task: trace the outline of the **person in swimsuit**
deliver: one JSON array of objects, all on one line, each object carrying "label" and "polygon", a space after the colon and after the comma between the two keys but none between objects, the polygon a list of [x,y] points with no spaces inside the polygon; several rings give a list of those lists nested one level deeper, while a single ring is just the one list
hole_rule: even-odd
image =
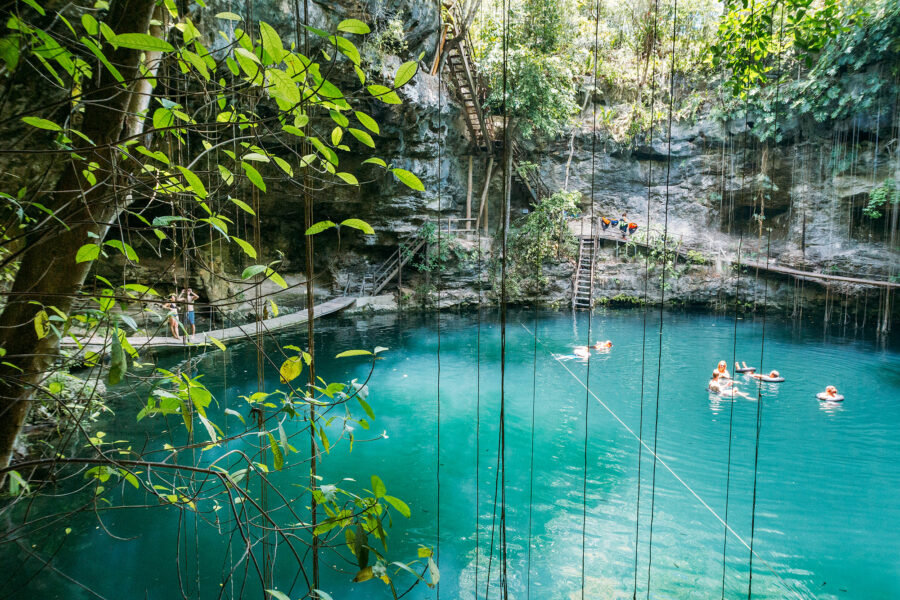
[{"label": "person in swimsuit", "polygon": [[607,350],[611,349],[613,345],[611,341],[607,340],[602,342],[597,341],[593,347],[594,349],[599,350]]},{"label": "person in swimsuit", "polygon": [[827,387],[824,393],[827,399],[834,399],[839,396],[838,392],[835,386],[827,386]]},{"label": "person in swimsuit", "polygon": [[590,349],[586,346],[576,346],[573,351],[574,355],[580,358],[586,358],[590,356]]},{"label": "person in swimsuit", "polygon": [[720,360],[718,364],[716,369],[714,371],[715,374],[721,378],[730,380],[731,376],[727,369],[727,364],[724,360]]},{"label": "person in swimsuit", "polygon": [[747,372],[754,370],[755,368],[747,366],[746,362],[744,362],[738,363],[736,360],[735,365],[736,372],[740,371]]},{"label": "person in swimsuit", "polygon": [[191,330],[190,335],[191,342],[193,341],[193,337],[196,333],[194,302],[200,297],[189,287],[183,289],[181,293],[178,297],[178,300],[185,303],[185,315],[186,325],[190,325]]},{"label": "person in swimsuit", "polygon": [[715,370],[708,385],[708,389],[712,392],[724,397],[730,397],[741,396],[749,399],[751,397],[745,393],[740,391],[734,386],[733,382],[720,375],[718,370]]},{"label": "person in swimsuit", "polygon": [[177,303],[178,299],[175,294],[171,294],[168,303],[163,304],[163,308],[167,310],[166,317],[171,335],[178,341],[181,341],[181,337],[179,332],[178,311],[178,305]]},{"label": "person in swimsuit", "polygon": [[749,373],[750,376],[757,379],[768,378],[780,378],[780,373],[776,370],[772,370],[769,374],[765,374]]}]

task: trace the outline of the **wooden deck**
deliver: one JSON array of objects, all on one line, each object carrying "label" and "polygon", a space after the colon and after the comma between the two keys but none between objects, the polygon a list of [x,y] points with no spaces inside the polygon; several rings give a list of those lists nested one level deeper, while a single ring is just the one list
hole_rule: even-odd
[{"label": "wooden deck", "polygon": [[[197,333],[193,342],[189,342],[183,337],[181,341],[169,336],[132,336],[127,339],[137,351],[159,348],[182,348],[190,345],[194,346],[212,344],[208,337],[214,338],[224,344],[247,339],[256,334],[256,322],[252,322],[241,325]],[[308,310],[302,310],[297,312],[264,320],[263,329],[266,333],[285,329],[308,321]],[[339,297],[314,306],[314,317],[319,318],[342,310],[354,304],[357,299],[348,297]],[[109,340],[104,337],[95,336],[91,338],[78,340],[85,349],[96,352],[105,350]],[[60,341],[62,347],[77,348],[76,342],[69,337]]]},{"label": "wooden deck", "polygon": [[[786,266],[770,260],[768,265],[764,262],[749,260],[741,260],[740,263],[742,267],[786,275],[799,279],[822,282],[835,282],[889,289],[895,289],[900,288],[900,282],[885,280],[859,278],[804,270]],[[610,227],[607,231],[600,230],[595,232],[598,239],[621,243],[632,242],[641,247],[647,247],[646,243],[630,236],[624,239],[619,229]],[[577,238],[586,237],[581,235],[580,221],[575,220],[569,223],[570,230]],[[732,256],[725,259],[733,265],[738,264],[738,259]],[[686,254],[690,248],[683,245],[679,250],[679,254]],[[585,222],[584,232],[590,232],[590,226]]]}]

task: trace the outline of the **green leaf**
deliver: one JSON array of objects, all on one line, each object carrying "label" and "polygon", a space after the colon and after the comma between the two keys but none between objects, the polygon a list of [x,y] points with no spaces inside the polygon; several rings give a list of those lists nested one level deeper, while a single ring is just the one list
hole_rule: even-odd
[{"label": "green leaf", "polygon": [[285,160],[277,156],[273,156],[272,158],[278,166],[280,168],[290,177],[294,176],[293,175],[293,171],[291,165]]},{"label": "green leaf", "polygon": [[243,19],[241,16],[232,12],[220,12],[215,15],[216,19],[217,18],[233,21],[242,21]]},{"label": "green leaf", "polygon": [[379,125],[374,119],[365,113],[356,110],[355,115],[358,121],[365,127],[371,131],[376,134],[380,133]]},{"label": "green leaf", "polygon": [[272,450],[274,466],[275,470],[281,470],[283,466],[284,462],[284,456],[273,435],[269,432],[268,437],[270,445],[270,449]]},{"label": "green leaf", "polygon": [[402,101],[393,89],[380,85],[374,84],[367,87],[370,94],[387,104],[402,104]]},{"label": "green leaf", "polygon": [[107,382],[111,385],[119,384],[127,369],[127,362],[123,348],[118,333],[118,329],[116,329],[112,336],[111,342],[110,363],[109,371],[107,377]]},{"label": "green leaf", "polygon": [[400,88],[412,79],[417,72],[418,68],[417,63],[412,61],[403,64],[399,67],[394,79],[394,88]]},{"label": "green leaf", "polygon": [[89,262],[98,258],[100,254],[101,249],[100,245],[94,244],[85,244],[79,248],[76,254],[75,261],[76,263]]},{"label": "green leaf", "polygon": [[337,30],[343,32],[363,35],[370,33],[370,29],[368,25],[361,21],[356,19],[346,19],[338,23]]},{"label": "green leaf", "polygon": [[305,235],[314,235],[333,227],[336,225],[334,222],[326,220],[327,221],[321,221],[314,224],[306,230]]},{"label": "green leaf", "polygon": [[342,127],[347,127],[349,124],[349,119],[344,115],[338,111],[334,110],[330,110],[329,113],[333,121]]},{"label": "green leaf", "polygon": [[337,172],[336,175],[348,184],[353,185],[359,185],[358,179],[350,173],[344,172]]},{"label": "green leaf", "polygon": [[49,323],[49,316],[45,310],[41,310],[34,316],[34,327],[38,339],[42,339],[47,336],[48,331],[47,327]]},{"label": "green leaf", "polygon": [[21,120],[25,123],[34,127],[41,129],[53,131],[58,131],[62,130],[62,127],[51,121],[46,119],[35,117],[23,117]]},{"label": "green leaf", "polygon": [[159,296],[159,293],[152,288],[145,285],[139,284],[125,284],[120,287],[124,290],[133,291],[139,294],[143,294],[155,296]]},{"label": "green leaf", "polygon": [[425,190],[424,186],[417,176],[406,170],[399,168],[393,168],[392,171],[399,180],[410,188],[417,191],[423,191]]},{"label": "green leaf", "polygon": [[154,129],[165,129],[172,126],[174,122],[174,114],[170,109],[163,107],[155,109],[152,120]]},{"label": "green leaf", "polygon": [[277,600],[291,600],[287,595],[280,591],[271,589],[267,589],[266,592],[270,595]]},{"label": "green leaf", "polygon": [[432,557],[429,557],[427,566],[431,580],[431,587],[435,586],[439,583],[440,579],[440,573],[438,568]]},{"label": "green leaf", "polygon": [[252,259],[257,258],[257,253],[254,247],[248,242],[235,236],[231,236],[231,239],[239,245],[244,252],[246,254]]},{"label": "green leaf", "polygon": [[253,216],[256,215],[255,211],[246,203],[238,199],[230,198],[230,201],[240,208],[244,211]]},{"label": "green leaf", "polygon": [[265,273],[267,278],[283,289],[287,289],[288,286],[284,279],[277,272],[270,268],[267,268]]},{"label": "green leaf", "polygon": [[113,43],[121,47],[145,51],[153,51],[170,52],[174,51],[174,47],[166,41],[148,34],[140,33],[125,33],[116,35]]},{"label": "green leaf", "polygon": [[384,500],[388,502],[392,506],[402,515],[407,518],[410,518],[411,512],[407,504],[401,500],[393,496],[385,495]]},{"label": "green leaf", "polygon": [[387,168],[387,163],[382,159],[376,157],[372,157],[363,161],[362,164],[374,164],[382,167],[383,168]]},{"label": "green leaf", "polygon": [[227,350],[226,349],[225,345],[219,340],[216,338],[207,334],[206,337],[218,348],[223,351]]},{"label": "green leaf", "polygon": [[374,148],[375,146],[374,140],[372,138],[367,132],[357,129],[353,128],[349,128],[349,132],[360,142],[369,147]]},{"label": "green leaf", "polygon": [[333,600],[332,596],[327,593],[323,591],[318,589],[314,589],[313,592],[317,595],[320,600]]},{"label": "green leaf", "polygon": [[349,227],[363,231],[366,234],[371,235],[375,233],[374,229],[366,222],[356,218],[352,218],[344,220],[340,223],[343,228],[344,226]]},{"label": "green leaf", "polygon": [[199,177],[190,170],[185,167],[178,165],[177,167],[182,173],[195,194],[202,199],[208,198],[208,192]]},{"label": "green leaf", "polygon": [[366,355],[368,356],[374,354],[371,352],[366,350],[362,350],[356,349],[358,350],[350,350],[339,353],[335,358],[339,358],[357,356],[361,356]]},{"label": "green leaf", "polygon": [[259,24],[262,41],[262,45],[264,50],[272,59],[276,63],[282,62],[285,52],[282,41],[276,30],[267,23],[261,21]]},{"label": "green leaf", "polygon": [[299,356],[294,356],[287,359],[282,365],[279,370],[281,383],[285,384],[297,378],[302,373],[302,358]]},{"label": "green leaf", "polygon": [[376,475],[372,475],[371,478],[372,490],[376,498],[381,498],[385,496],[386,492],[386,488],[382,480]]},{"label": "green leaf", "polygon": [[42,16],[46,16],[45,10],[34,0],[23,0],[24,3],[31,7],[35,10]]},{"label": "green leaf", "polygon": [[111,240],[103,243],[106,245],[118,249],[129,260],[135,262],[139,262],[138,256],[134,250],[130,245],[119,240]]},{"label": "green leaf", "polygon": [[253,166],[246,162],[242,161],[241,164],[242,168],[245,172],[249,180],[259,189],[264,192],[266,192],[266,186],[260,173]]},{"label": "green leaf", "polygon": [[264,272],[268,267],[265,265],[252,265],[244,269],[241,276],[242,279],[247,279],[254,276]]}]

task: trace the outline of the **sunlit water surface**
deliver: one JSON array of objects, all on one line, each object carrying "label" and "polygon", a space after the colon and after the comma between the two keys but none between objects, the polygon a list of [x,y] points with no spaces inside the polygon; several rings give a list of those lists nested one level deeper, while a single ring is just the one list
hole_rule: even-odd
[{"label": "sunlit water surface", "polygon": [[[753,540],[752,586],[753,598],[891,599],[900,597],[900,353],[848,334],[824,335],[821,324],[767,321],[762,368],[780,370],[788,382],[762,385],[759,405],[756,385],[738,378],[755,400],[719,401],[705,390],[710,371],[721,357],[759,365],[764,322],[698,314],[666,313],[661,335],[658,312],[641,310],[594,314],[592,338],[613,340],[612,352],[594,355],[589,366],[577,360],[555,360],[588,339],[588,315],[511,310],[506,340],[506,504],[510,598],[582,598],[591,599],[646,597],[657,598],[716,598],[747,597]],[[375,473],[413,509],[410,520],[395,515],[388,548],[391,560],[413,561],[419,545],[438,545],[443,598],[483,598],[490,578],[490,597],[497,597],[499,532],[494,528],[501,370],[498,315],[469,313],[436,316],[411,314],[324,320],[318,326],[319,374],[329,382],[366,378],[369,366],[359,358],[332,359],[340,350],[388,346],[371,379],[369,400],[377,414],[368,431],[356,426],[353,451],[344,442],[325,456],[319,469],[324,481],[359,491]],[[96,597],[59,575],[75,577],[106,598],[181,598],[178,579],[191,597],[260,597],[258,583],[242,569],[222,587],[223,575],[242,554],[242,543],[201,522],[187,512],[180,537],[176,508],[104,512],[103,526],[126,541],[112,539],[90,514],[70,519],[68,536],[36,534],[21,542],[46,557],[56,552],[52,571],[16,548],[6,548],[7,582],[2,595],[67,599]],[[256,351],[248,344],[201,356],[196,369],[221,403],[214,417],[236,431],[240,423],[220,412],[226,405],[248,416],[239,396],[257,391]],[[390,597],[379,581],[351,584],[353,566],[324,553],[322,588],[336,599]],[[134,423],[142,397],[120,401],[114,422],[103,424],[110,437],[140,439],[151,431],[150,446],[163,444],[161,421]],[[296,599],[308,590],[289,551],[278,545],[276,586]],[[290,495],[308,482],[303,464],[275,476]],[[825,405],[814,398],[829,383],[848,398],[842,405]],[[289,467],[308,455],[308,442],[293,440],[301,453],[287,456]],[[304,345],[304,331],[282,334],[280,343]],[[432,598],[437,593],[420,584],[406,598]],[[278,373],[269,368],[265,388],[278,388]],[[754,513],[754,462],[759,416],[758,459]],[[160,366],[174,367],[185,357],[163,357]],[[228,446],[254,452],[253,441]],[[328,430],[337,438],[341,427],[339,417]],[[362,444],[384,432],[388,439]],[[293,508],[307,518],[303,503]],[[288,433],[300,426],[286,421]]]}]

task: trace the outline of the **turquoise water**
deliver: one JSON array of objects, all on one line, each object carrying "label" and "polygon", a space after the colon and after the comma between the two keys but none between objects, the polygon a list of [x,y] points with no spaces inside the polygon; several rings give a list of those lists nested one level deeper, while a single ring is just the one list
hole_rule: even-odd
[{"label": "turquoise water", "polygon": [[[721,598],[724,548],[725,598],[747,597],[756,437],[758,409],[760,416],[752,589],[754,598],[891,599],[900,597],[900,373],[900,354],[868,340],[826,333],[820,324],[768,320],[762,369],[779,369],[788,382],[761,387],[762,404],[741,398],[733,403],[712,398],[704,386],[718,359],[732,361],[735,327],[730,317],[667,312],[660,338],[658,312],[648,314],[646,348],[642,349],[643,311],[600,312],[592,318],[593,338],[613,340],[612,352],[592,355],[589,382],[586,363],[553,359],[587,340],[588,315],[511,310],[507,336],[506,405],[506,491],[510,598],[580,598],[583,560],[586,598],[631,598],[636,584],[638,597],[667,598]],[[441,598],[467,598],[484,597],[487,582],[497,467],[499,388],[499,328],[495,314],[461,313],[437,317],[408,314],[322,321],[316,343],[322,357],[350,348],[390,347],[372,375],[370,401],[377,415],[368,432],[358,429],[352,454],[344,443],[325,456],[320,472],[326,484],[353,477],[364,488],[374,472],[412,508],[412,518],[395,517],[389,547],[391,560],[413,560],[419,545],[436,545],[439,505]],[[259,597],[253,574],[240,573],[220,588],[229,564],[242,554],[242,542],[219,534],[213,512],[196,521],[190,512],[180,534],[176,509],[155,507],[103,513],[103,525],[123,541],[111,539],[91,514],[70,519],[73,530],[64,540],[35,532],[22,541],[45,557],[58,550],[52,565],[108,598],[179,598],[179,571],[188,597]],[[247,345],[200,357],[196,368],[222,403],[238,409],[238,396],[256,391],[256,353]],[[3,590],[13,597],[96,598],[48,569],[31,578],[40,564],[6,545],[4,562],[14,566]],[[336,599],[390,597],[381,582],[351,584],[352,566],[325,555],[322,588]],[[147,443],[160,445],[161,423],[133,422],[141,398],[122,399],[108,435],[133,438],[156,431]],[[762,321],[737,321],[737,357],[759,367]],[[297,599],[307,590],[287,549],[278,546],[276,586]],[[321,360],[318,373],[330,382],[365,378],[369,367],[360,359]],[[305,485],[304,466],[293,453],[279,481]],[[842,405],[822,405],[814,395],[832,383],[848,398]],[[498,597],[496,538],[489,597]],[[420,584],[406,598],[433,598],[437,593]],[[280,336],[281,343],[304,343],[299,331]],[[742,389],[756,396],[757,385],[739,378]],[[584,480],[585,408],[587,413],[587,476]],[[279,385],[274,370],[265,380],[268,390]],[[725,537],[726,487],[728,491],[727,522],[734,532]],[[639,466],[637,434],[646,442]],[[438,406],[440,410],[440,459],[437,454]],[[661,338],[662,371],[656,373]],[[649,549],[652,505],[652,564]],[[597,397],[588,396],[580,378]]]}]

